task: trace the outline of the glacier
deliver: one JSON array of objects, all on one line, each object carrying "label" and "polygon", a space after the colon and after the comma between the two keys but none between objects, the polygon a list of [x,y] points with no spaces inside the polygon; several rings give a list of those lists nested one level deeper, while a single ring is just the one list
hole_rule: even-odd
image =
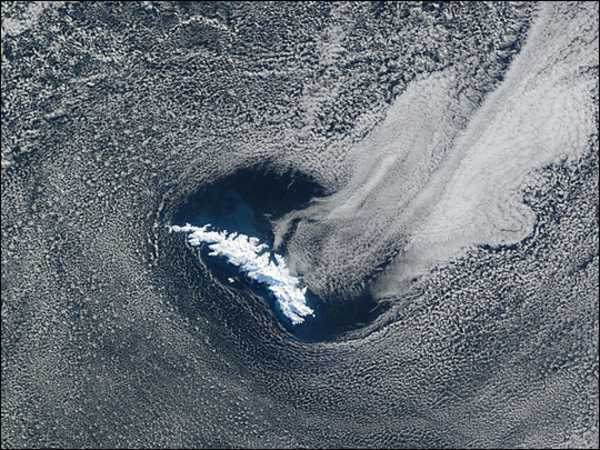
[{"label": "glacier", "polygon": [[220,231],[211,230],[210,223],[201,227],[190,225],[189,223],[183,226],[173,225],[168,227],[170,232],[179,232],[188,233],[188,243],[194,247],[199,247],[206,243],[210,251],[208,256],[221,256],[226,258],[229,263],[238,267],[248,278],[265,285],[274,296],[278,306],[283,314],[295,325],[302,324],[307,316],[314,316],[314,311],[307,304],[306,287],[301,287],[301,280],[291,274],[282,256],[271,251],[268,245],[261,243],[259,239],[236,232]]}]

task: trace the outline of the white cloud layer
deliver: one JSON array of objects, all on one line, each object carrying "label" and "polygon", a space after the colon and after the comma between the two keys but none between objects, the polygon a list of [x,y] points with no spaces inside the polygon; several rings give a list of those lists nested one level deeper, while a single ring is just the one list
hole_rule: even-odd
[{"label": "white cloud layer", "polygon": [[269,247],[256,238],[233,232],[209,230],[210,224],[200,227],[187,224],[183,226],[174,225],[169,227],[170,232],[183,232],[188,233],[188,243],[195,247],[207,244],[210,251],[209,256],[224,256],[228,262],[236,266],[251,279],[267,286],[276,298],[279,307],[285,316],[294,324],[301,324],[307,316],[314,315],[314,311],[306,304],[306,288],[301,288],[299,279],[290,274],[283,257],[277,254],[270,254]]}]

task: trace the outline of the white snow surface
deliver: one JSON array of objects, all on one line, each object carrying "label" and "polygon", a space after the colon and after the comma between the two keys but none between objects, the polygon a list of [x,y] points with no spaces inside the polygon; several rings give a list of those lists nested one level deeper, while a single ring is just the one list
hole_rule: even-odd
[{"label": "white snow surface", "polygon": [[266,285],[276,298],[279,307],[284,315],[295,325],[303,323],[306,317],[314,315],[314,311],[307,305],[306,292],[306,287],[302,288],[298,278],[290,274],[284,259],[281,255],[270,252],[269,247],[257,238],[234,232],[220,231],[210,231],[210,224],[200,227],[187,224],[183,226],[174,225],[169,227],[170,232],[181,232],[188,233],[188,243],[196,248],[206,243],[210,251],[209,256],[224,256],[228,262],[236,266],[251,279]]}]

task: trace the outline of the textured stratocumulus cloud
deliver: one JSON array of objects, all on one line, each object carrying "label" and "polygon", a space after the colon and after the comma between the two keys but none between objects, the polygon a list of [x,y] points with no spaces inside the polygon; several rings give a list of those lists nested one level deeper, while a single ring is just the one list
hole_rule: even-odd
[{"label": "textured stratocumulus cloud", "polygon": [[[598,2],[285,2],[45,2],[3,2],[1,15],[2,119],[0,197],[1,391],[0,448],[146,448],[600,448],[598,403],[599,267]],[[173,245],[187,243],[188,233],[169,233],[165,225],[188,223],[260,237],[251,226],[270,227],[279,240],[260,240],[283,256],[290,273],[299,274],[317,321],[308,317],[290,333],[265,316],[266,306],[237,289],[210,289],[204,276],[182,284],[197,272],[193,253],[179,259]],[[255,211],[272,215],[238,222],[239,199],[215,212],[203,194],[241,190]],[[308,202],[295,202],[283,180],[312,179],[326,193]],[[266,200],[242,172],[274,187]],[[201,252],[247,280],[237,267],[212,256],[206,242]],[[221,219],[227,226],[189,216],[187,212]],[[381,306],[362,315],[373,299]]]},{"label": "textured stratocumulus cloud", "polygon": [[168,229],[172,232],[183,232],[188,233],[188,243],[196,248],[206,243],[210,251],[209,256],[224,256],[228,262],[236,266],[251,279],[267,286],[275,297],[278,305],[285,316],[295,325],[303,323],[306,317],[314,314],[313,310],[306,304],[306,288],[300,287],[300,280],[289,273],[283,257],[277,254],[270,255],[269,248],[266,244],[262,243],[255,237],[251,237],[233,232],[209,230],[210,225],[198,227],[187,224],[183,226],[172,226]]}]

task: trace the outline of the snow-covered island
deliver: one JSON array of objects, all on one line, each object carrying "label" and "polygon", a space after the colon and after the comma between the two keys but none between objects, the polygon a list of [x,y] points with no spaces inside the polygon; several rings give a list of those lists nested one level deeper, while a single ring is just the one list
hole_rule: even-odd
[{"label": "snow-covered island", "polygon": [[191,246],[199,247],[206,243],[210,251],[208,255],[225,257],[229,263],[234,265],[249,278],[266,286],[274,296],[281,311],[294,325],[303,323],[307,316],[314,316],[314,311],[307,305],[306,292],[306,287],[302,288],[298,278],[290,274],[284,259],[281,255],[271,252],[267,244],[260,243],[259,239],[234,232],[220,231],[210,231],[210,224],[200,227],[187,224],[183,226],[174,225],[168,227],[170,232],[181,232],[188,233],[188,242]]}]

